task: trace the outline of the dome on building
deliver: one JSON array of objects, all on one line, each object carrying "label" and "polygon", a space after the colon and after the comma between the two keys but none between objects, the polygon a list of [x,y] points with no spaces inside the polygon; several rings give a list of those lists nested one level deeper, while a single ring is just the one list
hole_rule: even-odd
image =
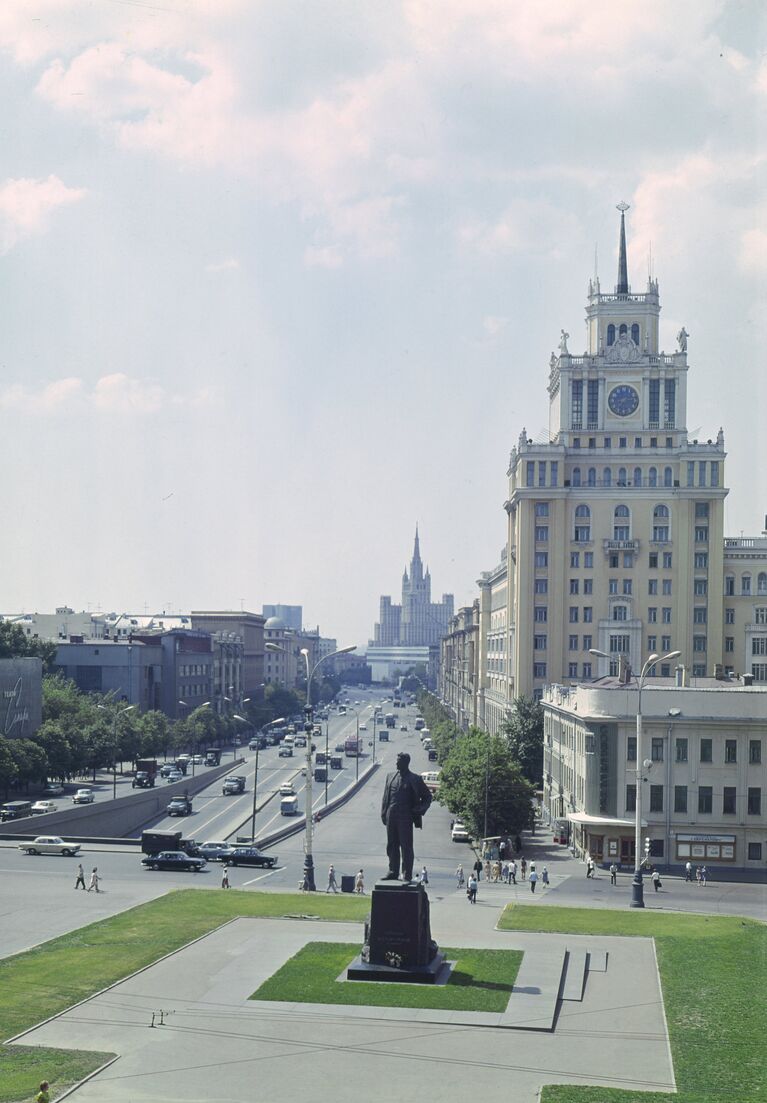
[{"label": "dome on building", "polygon": [[272,616],[267,619],[264,625],[265,629],[279,629],[283,630],[286,629],[286,624],[282,619],[276,616]]}]

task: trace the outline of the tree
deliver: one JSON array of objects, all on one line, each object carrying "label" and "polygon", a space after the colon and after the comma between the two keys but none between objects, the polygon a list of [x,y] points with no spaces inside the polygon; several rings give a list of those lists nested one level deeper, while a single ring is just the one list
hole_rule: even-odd
[{"label": "tree", "polygon": [[18,767],[10,748],[11,741],[0,736],[0,789],[2,789],[6,797],[10,786],[16,782],[18,778]]},{"label": "tree", "polygon": [[544,718],[542,705],[539,701],[518,695],[513,701],[502,727],[503,733],[507,738],[511,752],[520,766],[525,777],[537,787],[542,784],[543,768],[543,738]]},{"label": "tree", "polygon": [[27,636],[21,626],[5,621],[0,621],[0,658],[29,657],[38,657],[42,659],[44,671],[48,671],[54,662],[57,649],[55,642]]},{"label": "tree", "polygon": [[513,759],[506,739],[483,732],[473,728],[456,740],[440,771],[439,802],[463,820],[471,834],[476,838],[517,834],[530,824],[533,812],[533,788],[523,776],[519,764]]},{"label": "tree", "polygon": [[280,717],[289,717],[298,713],[303,709],[304,696],[273,682],[266,688],[265,695],[266,703],[271,707],[273,720]]}]

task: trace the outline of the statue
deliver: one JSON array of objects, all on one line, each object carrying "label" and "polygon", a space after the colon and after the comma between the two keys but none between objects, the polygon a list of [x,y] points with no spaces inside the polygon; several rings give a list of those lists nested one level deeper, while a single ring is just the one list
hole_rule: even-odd
[{"label": "statue", "polygon": [[409,769],[410,755],[400,751],[396,761],[397,771],[387,775],[382,802],[381,819],[387,830],[387,854],[390,867],[383,880],[398,880],[400,871],[400,852],[403,880],[409,883],[412,879],[414,857],[413,840],[413,827],[422,828],[422,818],[431,804],[432,795],[421,776],[413,773]]},{"label": "statue", "polygon": [[689,335],[684,326],[683,326],[678,333],[677,338],[680,352],[687,352],[687,342]]},{"label": "statue", "polygon": [[570,356],[569,351],[567,347],[567,341],[570,335],[570,334],[563,329],[561,330],[560,351],[560,355],[565,355]]}]

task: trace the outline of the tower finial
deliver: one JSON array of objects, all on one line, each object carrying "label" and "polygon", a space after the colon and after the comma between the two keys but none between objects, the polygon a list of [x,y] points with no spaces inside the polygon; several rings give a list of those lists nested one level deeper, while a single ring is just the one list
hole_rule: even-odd
[{"label": "tower finial", "polygon": [[625,213],[631,206],[622,201],[616,207],[621,213],[619,253],[618,276],[618,282],[616,288],[616,294],[628,294],[629,290],[627,268],[627,259],[625,229]]}]

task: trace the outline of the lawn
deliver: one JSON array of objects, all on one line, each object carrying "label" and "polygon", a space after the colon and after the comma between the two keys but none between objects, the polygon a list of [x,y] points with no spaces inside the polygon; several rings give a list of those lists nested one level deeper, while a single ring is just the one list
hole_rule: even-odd
[{"label": "lawn", "polygon": [[336,979],[359,953],[359,943],[333,943],[315,942],[308,944],[288,961],[253,994],[252,999],[332,1004],[497,1012],[505,1011],[522,957],[521,951],[457,949],[442,947],[446,959],[455,963],[448,985],[436,985],[392,983],[387,985],[363,981],[343,982]]},{"label": "lawn", "polygon": [[[342,896],[265,893],[181,890],[48,942],[22,954],[0,960],[0,1038],[9,1038],[32,1026],[237,917],[274,917],[307,913],[331,920],[363,921],[369,909],[369,900]],[[109,1055],[15,1046],[0,1047],[0,1103],[11,1103],[32,1097],[32,1088],[43,1079],[51,1081],[53,1097],[101,1064]]]},{"label": "lawn", "polygon": [[545,1087],[541,1103],[721,1103],[724,1099],[747,1103],[767,1100],[767,1048],[764,1035],[764,994],[767,987],[767,925],[735,917],[664,914],[653,911],[617,911],[508,905],[499,924],[500,929],[581,934],[652,937],[655,941],[678,1093],[642,1093],[564,1085]]}]

